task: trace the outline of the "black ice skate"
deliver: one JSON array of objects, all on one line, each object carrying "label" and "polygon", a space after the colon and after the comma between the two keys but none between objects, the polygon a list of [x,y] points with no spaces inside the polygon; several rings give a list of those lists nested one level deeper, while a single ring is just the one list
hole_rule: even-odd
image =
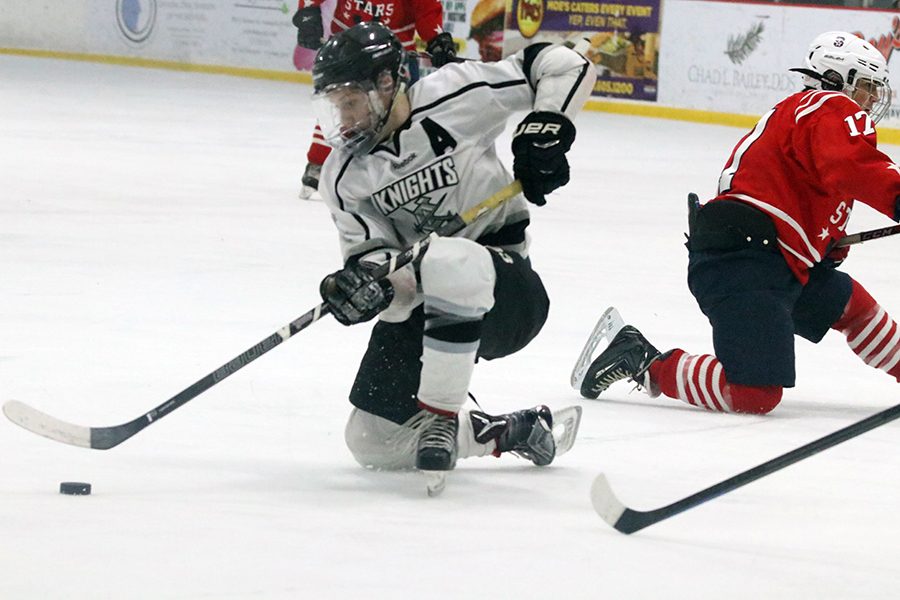
[{"label": "black ice skate", "polygon": [[547,406],[541,405],[536,407],[498,416],[494,416],[478,411],[471,411],[470,416],[475,440],[482,445],[493,439],[497,441],[496,455],[505,452],[509,452],[532,461],[536,466],[546,466],[552,462],[556,454],[556,441],[553,435],[553,414]]},{"label": "black ice skate", "polygon": [[429,422],[424,425],[418,441],[416,459],[416,468],[425,471],[451,471],[455,466],[457,455],[457,443],[458,419],[455,415],[451,417],[434,414]]},{"label": "black ice skate", "polygon": [[614,337],[607,348],[592,362],[581,384],[580,393],[584,398],[595,399],[611,385],[616,382],[628,378],[642,387],[653,397],[659,395],[659,391],[650,381],[648,370],[650,364],[660,356],[660,352],[644,338],[642,334],[633,326],[625,325]]},{"label": "black ice skate", "polygon": [[312,194],[317,191],[322,166],[311,162],[309,162],[306,167],[303,175],[301,179],[302,187],[298,197],[305,200],[311,198]]}]

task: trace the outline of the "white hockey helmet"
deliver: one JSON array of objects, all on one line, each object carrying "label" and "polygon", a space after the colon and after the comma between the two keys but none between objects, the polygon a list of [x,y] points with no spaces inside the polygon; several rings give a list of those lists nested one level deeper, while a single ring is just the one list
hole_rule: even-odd
[{"label": "white hockey helmet", "polygon": [[812,42],[806,55],[804,68],[790,69],[802,74],[804,86],[814,89],[840,91],[858,103],[876,123],[887,114],[891,104],[892,91],[889,84],[887,63],[883,55],[871,44],[851,33],[839,31],[831,31],[819,35]]}]

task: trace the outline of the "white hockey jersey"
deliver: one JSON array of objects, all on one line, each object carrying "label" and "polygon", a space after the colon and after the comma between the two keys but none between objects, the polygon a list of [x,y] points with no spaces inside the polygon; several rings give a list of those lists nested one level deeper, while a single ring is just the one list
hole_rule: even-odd
[{"label": "white hockey jersey", "polygon": [[[322,169],[319,190],[330,210],[339,232],[344,261],[366,255],[368,259],[379,259],[372,253],[381,249],[402,249],[441,227],[443,223],[477,204],[512,181],[512,176],[496,155],[495,140],[504,131],[507,120],[514,112],[535,110],[560,112],[573,119],[591,92],[596,78],[595,68],[578,53],[561,46],[538,43],[498,63],[472,61],[448,65],[417,82],[408,90],[411,112],[409,120],[366,155],[354,156],[346,150],[333,151]],[[525,232],[529,219],[527,202],[521,194],[478,219],[457,235],[527,256],[527,240]]]}]

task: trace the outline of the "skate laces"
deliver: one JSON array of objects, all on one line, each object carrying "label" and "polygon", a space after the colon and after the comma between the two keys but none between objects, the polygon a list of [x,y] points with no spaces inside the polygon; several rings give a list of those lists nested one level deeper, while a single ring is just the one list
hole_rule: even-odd
[{"label": "skate laces", "polygon": [[438,415],[425,411],[420,411],[404,423],[403,427],[397,429],[397,431],[389,435],[385,439],[385,444],[388,446],[398,445],[408,453],[414,453],[418,445],[419,431],[427,426]]},{"label": "skate laces", "polygon": [[450,450],[454,449],[456,444],[457,424],[456,419],[434,414],[429,423],[425,424],[419,438],[418,445],[419,449],[426,448],[434,448]]},{"label": "skate laces", "polygon": [[[601,393],[618,381],[629,378],[637,385],[634,389],[644,388],[649,390],[647,371],[650,365],[660,354],[653,346],[646,341],[636,329],[624,330],[619,334],[623,336],[620,343],[623,348],[620,355],[614,364],[605,372],[596,377],[595,382],[590,388],[596,392]],[[612,343],[607,352],[613,348]]]}]

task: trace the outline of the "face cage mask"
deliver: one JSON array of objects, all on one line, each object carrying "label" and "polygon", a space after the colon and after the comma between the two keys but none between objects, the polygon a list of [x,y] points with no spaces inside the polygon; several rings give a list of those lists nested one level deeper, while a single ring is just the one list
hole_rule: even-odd
[{"label": "face cage mask", "polygon": [[[888,112],[891,106],[892,98],[892,90],[887,81],[881,82],[870,79],[864,79],[862,78],[855,81],[853,84],[844,86],[844,93],[859,104],[868,113],[874,124],[877,124]],[[868,102],[858,99],[864,95],[868,96],[869,100]],[[859,85],[863,83],[867,84],[865,89]],[[869,107],[865,108],[868,103]]]},{"label": "face cage mask", "polygon": [[361,155],[367,153],[379,142],[380,135],[389,116],[393,101],[401,86],[393,84],[393,78],[387,77],[392,83],[382,86],[380,92],[371,81],[354,82],[333,84],[313,94],[313,104],[323,136],[330,145],[337,148],[345,148],[355,155]]}]

